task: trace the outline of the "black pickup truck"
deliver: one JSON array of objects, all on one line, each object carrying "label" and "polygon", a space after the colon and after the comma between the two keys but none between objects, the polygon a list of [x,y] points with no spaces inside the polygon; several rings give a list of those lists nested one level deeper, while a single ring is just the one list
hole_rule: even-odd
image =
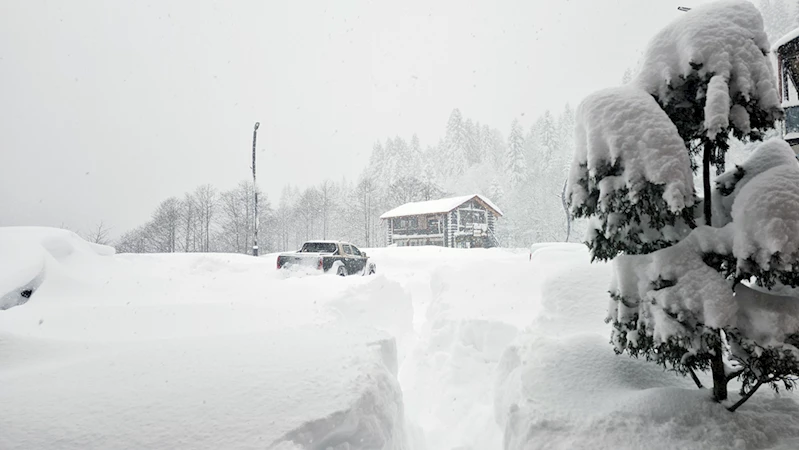
[{"label": "black pickup truck", "polygon": [[355,274],[370,275],[376,272],[375,264],[369,260],[365,252],[360,251],[356,246],[345,242],[335,241],[307,241],[297,252],[283,253],[277,256],[277,269],[282,269],[297,266],[312,268],[341,276]]}]

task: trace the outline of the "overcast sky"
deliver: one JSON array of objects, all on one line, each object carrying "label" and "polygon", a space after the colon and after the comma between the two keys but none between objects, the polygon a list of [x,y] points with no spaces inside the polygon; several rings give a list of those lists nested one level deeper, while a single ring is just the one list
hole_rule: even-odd
[{"label": "overcast sky", "polygon": [[81,231],[104,219],[116,234],[145,221],[159,201],[208,182],[224,190],[249,177],[253,122],[261,121],[258,138],[259,184],[274,203],[286,182],[306,186],[326,178],[356,177],[365,165],[374,140],[417,132],[424,146],[439,141],[451,109],[459,107],[466,116],[506,131],[516,116],[526,125],[546,109],[560,110],[566,102],[576,105],[588,92],[619,83],[625,68],[634,66],[650,36],[679,14],[677,5],[695,6],[702,1],[576,0],[482,2],[452,1],[230,1],[0,1],[0,225],[61,225]]}]

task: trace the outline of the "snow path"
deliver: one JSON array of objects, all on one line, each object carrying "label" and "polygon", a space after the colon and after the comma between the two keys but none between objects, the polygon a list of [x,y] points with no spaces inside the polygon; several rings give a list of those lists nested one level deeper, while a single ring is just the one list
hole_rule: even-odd
[{"label": "snow path", "polygon": [[503,351],[536,313],[539,306],[536,293],[540,288],[540,278],[530,272],[528,253],[496,249],[457,250],[440,248],[394,248],[370,250],[383,274],[406,287],[412,294],[415,317],[415,342],[407,342],[401,352],[405,357],[401,365],[399,378],[403,391],[407,418],[418,425],[424,434],[426,449],[468,448],[493,449],[502,447],[502,431],[494,421],[493,404],[494,369]]}]

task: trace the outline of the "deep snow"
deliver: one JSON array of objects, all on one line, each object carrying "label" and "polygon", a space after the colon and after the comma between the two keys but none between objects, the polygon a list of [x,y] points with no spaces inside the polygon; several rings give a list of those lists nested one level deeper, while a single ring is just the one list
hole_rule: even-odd
[{"label": "deep snow", "polygon": [[646,362],[615,355],[608,343],[609,327],[605,323],[610,265],[588,263],[587,249],[577,244],[538,245],[530,261],[528,251],[447,249],[431,247],[367,249],[377,265],[378,276],[345,278],[275,271],[273,254],[258,259],[240,255],[112,255],[60,231],[0,229],[0,243],[8,248],[24,234],[27,244],[14,246],[25,254],[1,253],[3,264],[19,262],[14,286],[46,267],[41,285],[28,302],[0,313],[0,448],[348,448],[357,449],[642,448],[797,448],[799,444],[799,407],[794,394],[778,396],[764,389],[733,415],[687,381]]}]

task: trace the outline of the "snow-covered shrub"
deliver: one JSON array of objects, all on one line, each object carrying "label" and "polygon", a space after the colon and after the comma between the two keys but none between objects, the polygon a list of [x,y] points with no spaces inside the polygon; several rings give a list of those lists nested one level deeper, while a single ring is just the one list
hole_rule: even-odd
[{"label": "snow-covered shrub", "polygon": [[689,232],[687,224],[692,222],[692,206],[694,202],[693,182],[688,153],[674,125],[650,95],[635,86],[628,85],[599,91],[587,97],[578,108],[575,135],[575,153],[570,172],[567,193],[573,214],[578,217],[591,217],[587,240],[593,258],[603,260],[611,259],[621,252],[632,254],[647,253],[669,246]]},{"label": "snow-covered shrub", "polygon": [[796,155],[789,145],[781,139],[771,139],[757,146],[752,155],[743,163],[715,178],[715,188],[713,192],[712,203],[713,209],[712,216],[713,226],[721,227],[732,221],[732,205],[741,189],[754,177],[768,170],[781,165],[789,165],[795,161]]},{"label": "snow-covered shrub", "polygon": [[728,149],[728,135],[731,131],[738,138],[762,139],[764,132],[773,128],[774,120],[781,116],[781,111],[776,78],[767,55],[769,46],[761,15],[752,3],[736,0],[717,2],[695,8],[659,32],[649,44],[639,73],[634,83],[654,96],[677,127],[687,146],[695,153],[707,148],[711,164],[723,171],[725,153]]},{"label": "snow-covered shrub", "polygon": [[[600,91],[586,98],[577,113],[576,148],[568,192],[572,214],[591,219],[586,241],[594,259],[615,259],[607,321],[613,322],[612,342],[617,352],[654,361],[683,374],[690,374],[701,388],[696,370],[712,370],[714,398],[727,399],[727,383],[738,375],[743,380],[743,402],[763,383],[790,388],[799,372],[799,309],[787,299],[767,290],[775,286],[799,287],[799,165],[787,143],[775,139],[759,145],[746,162],[717,178],[715,191],[711,193],[710,166],[723,167],[730,136],[759,141],[781,115],[774,76],[767,54],[768,44],[759,12],[747,1],[723,1],[695,8],[658,33],[649,46],[639,77],[623,87]],[[702,152],[703,197],[695,200],[692,179],[692,155]],[[788,314],[778,328],[762,318]],[[748,282],[759,287],[757,295],[751,294]],[[702,205],[702,211],[694,211],[693,204]],[[696,226],[700,218],[706,226]]]}]

